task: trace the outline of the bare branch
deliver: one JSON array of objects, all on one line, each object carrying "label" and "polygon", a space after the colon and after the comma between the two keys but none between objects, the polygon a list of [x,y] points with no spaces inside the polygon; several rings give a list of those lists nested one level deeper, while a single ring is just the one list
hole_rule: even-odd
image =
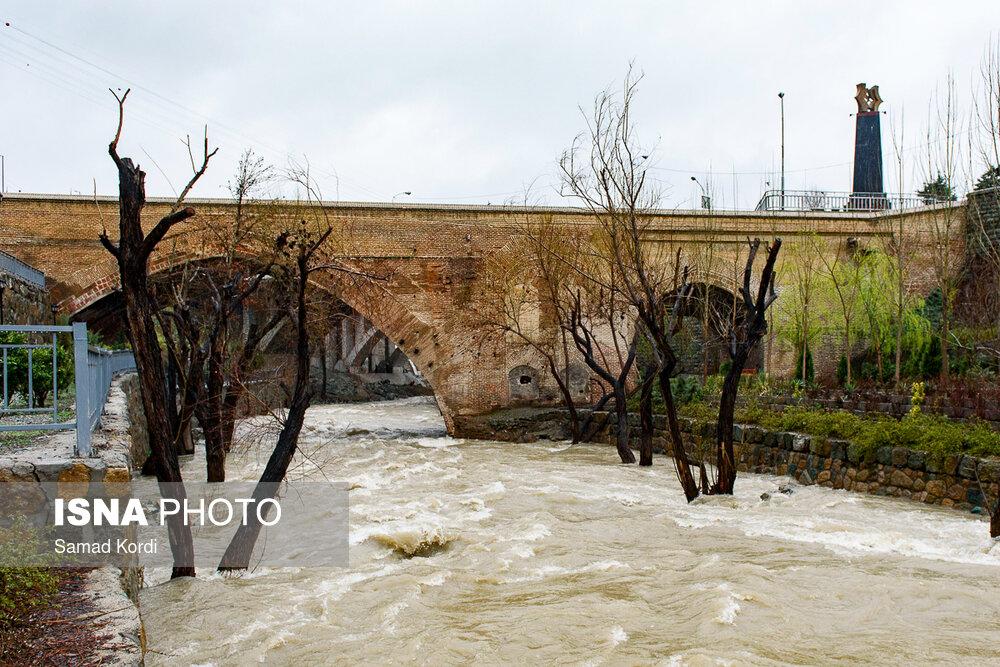
[{"label": "bare branch", "polygon": [[109,88],[109,90],[118,102],[119,108],[119,116],[117,128],[115,136],[109,146],[109,153],[118,167],[121,168],[121,160],[117,152],[117,148],[123,126],[124,112],[124,103],[131,89],[126,89],[125,93],[120,97],[113,89]]}]

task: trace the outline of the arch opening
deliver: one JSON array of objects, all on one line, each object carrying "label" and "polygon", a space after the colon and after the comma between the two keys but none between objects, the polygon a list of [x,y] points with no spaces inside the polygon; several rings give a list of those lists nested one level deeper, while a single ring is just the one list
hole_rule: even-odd
[{"label": "arch opening", "polygon": [[[712,283],[700,282],[693,285],[692,297],[682,315],[682,326],[674,338],[680,374],[705,376],[719,373],[724,364],[729,360],[727,331],[734,323],[739,325],[741,310],[733,292]],[[762,369],[763,359],[762,345],[758,345],[751,354],[746,367],[749,372]]]},{"label": "arch opening", "polygon": [[[438,346],[429,339],[436,338],[430,327],[403,308],[388,290],[375,286],[363,292],[355,288],[351,294],[343,294],[341,290],[314,281],[316,299],[310,322],[316,333],[311,352],[310,378],[314,391],[314,399],[321,399],[327,385],[323,378],[323,369],[327,370],[327,382],[334,373],[340,373],[340,388],[345,391],[345,398],[357,401],[419,395],[433,395],[450,434],[454,429],[452,413],[447,401],[435,385],[434,374],[444,363],[438,363],[433,349]],[[108,343],[127,343],[123,296],[115,288],[117,275],[106,277],[84,292],[90,299],[73,300],[77,308],[70,316],[73,321],[84,321]],[[270,336],[260,350],[267,358],[258,369],[260,376],[272,379],[284,368],[292,367],[288,362],[294,346],[292,327],[282,326]],[[178,272],[178,266],[169,266],[150,273],[151,282],[165,284],[168,277]],[[219,258],[204,257],[189,263],[209,270]],[[244,313],[243,309],[234,316],[244,320],[255,318],[253,303]],[[342,382],[347,376],[354,380]]]}]

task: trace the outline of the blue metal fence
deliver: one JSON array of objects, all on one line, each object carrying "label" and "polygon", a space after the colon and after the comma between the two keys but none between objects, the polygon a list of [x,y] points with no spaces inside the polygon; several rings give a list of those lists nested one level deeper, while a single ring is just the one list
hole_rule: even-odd
[{"label": "blue metal fence", "polygon": [[[80,456],[91,456],[91,431],[97,427],[109,394],[112,378],[121,372],[136,368],[132,351],[113,351],[88,345],[86,323],[75,323],[71,326],[0,326],[0,332],[22,333],[37,339],[45,339],[44,343],[0,343],[2,359],[3,391],[0,416],[17,415],[51,414],[51,422],[32,419],[32,423],[0,424],[0,431],[23,431],[76,429],[75,455]],[[58,337],[59,333],[72,333],[76,397],[76,415],[73,421],[59,422],[58,363]],[[52,365],[52,406],[48,408],[34,407],[34,358],[39,354],[50,357]],[[14,407],[10,401],[13,388],[9,382],[12,363],[17,350],[27,350],[27,385],[26,407]]]}]

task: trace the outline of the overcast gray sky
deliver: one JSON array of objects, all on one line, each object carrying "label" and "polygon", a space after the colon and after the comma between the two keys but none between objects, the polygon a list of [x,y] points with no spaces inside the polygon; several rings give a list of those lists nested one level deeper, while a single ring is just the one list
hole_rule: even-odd
[{"label": "overcast gray sky", "polygon": [[[249,146],[278,166],[307,157],[326,200],[388,201],[394,198],[409,202],[498,203],[521,197],[528,186],[544,203],[559,204],[556,159],[584,126],[579,107],[589,108],[596,92],[620,82],[631,59],[644,73],[634,114],[640,135],[657,147],[650,160],[666,191],[665,206],[692,207],[699,192],[690,175],[712,182],[718,204],[752,206],[780,167],[779,91],[785,92],[787,187],[850,191],[856,83],[878,84],[885,102],[882,128],[885,159],[892,159],[890,132],[905,123],[904,144],[913,158],[921,152],[930,96],[952,70],[960,98],[967,101],[987,43],[1000,29],[1000,1],[739,2],[564,1],[442,2],[141,2],[4,0],[0,28],[0,142],[7,191],[92,194],[115,194],[116,174],[106,150],[117,119],[116,103],[106,89],[132,87],[120,151],[144,165],[149,195],[171,195],[191,175],[182,137],[200,138],[205,123],[219,153],[193,196],[222,197],[241,152]],[[923,174],[911,164],[903,180],[906,190],[918,188]],[[896,180],[887,164],[887,187],[896,190]]]}]

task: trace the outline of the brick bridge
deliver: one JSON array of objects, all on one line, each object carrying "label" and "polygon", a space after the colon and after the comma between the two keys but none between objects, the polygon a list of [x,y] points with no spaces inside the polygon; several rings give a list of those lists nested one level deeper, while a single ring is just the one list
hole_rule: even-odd
[{"label": "brick bridge", "polygon": [[[537,362],[518,349],[485,349],[476,342],[482,333],[462,326],[457,314],[473,293],[483,257],[505,245],[525,217],[551,215],[555,223],[569,225],[593,224],[587,212],[568,208],[329,203],[323,209],[333,223],[351,227],[352,238],[364,240],[350,255],[392,275],[388,282],[336,293],[341,299],[381,329],[429,379],[450,432],[455,432],[456,417],[478,414],[520,402],[552,398],[554,389]],[[788,264],[794,260],[796,238],[816,233],[829,253],[842,253],[857,245],[873,247],[900,222],[919,250],[910,289],[925,294],[933,282],[929,248],[935,243],[934,224],[945,214],[961,218],[954,235],[952,267],[960,268],[964,261],[964,204],[946,211],[941,207],[922,207],[903,212],[771,212],[662,211],[651,215],[650,242],[682,245],[688,263],[711,243],[714,250],[713,270],[695,278],[731,291],[735,275],[741,275],[747,237],[782,237],[786,244],[779,261],[779,288],[793,279]],[[97,240],[102,227],[117,232],[117,199],[74,196],[6,194],[0,202],[0,248],[43,270],[54,301],[68,317],[92,321],[108,314],[107,304],[117,284],[117,266]],[[183,247],[186,256],[201,252],[189,244],[183,225],[163,241],[153,260],[152,273],[176,261],[167,254]],[[202,224],[231,214],[232,204],[226,200],[189,200]],[[791,374],[794,364],[792,351],[775,340],[769,372]],[[840,352],[818,350],[815,354],[817,375],[832,372]],[[145,219],[158,220],[172,202],[151,198],[147,203]],[[526,373],[535,386],[528,393],[519,385]]]}]

